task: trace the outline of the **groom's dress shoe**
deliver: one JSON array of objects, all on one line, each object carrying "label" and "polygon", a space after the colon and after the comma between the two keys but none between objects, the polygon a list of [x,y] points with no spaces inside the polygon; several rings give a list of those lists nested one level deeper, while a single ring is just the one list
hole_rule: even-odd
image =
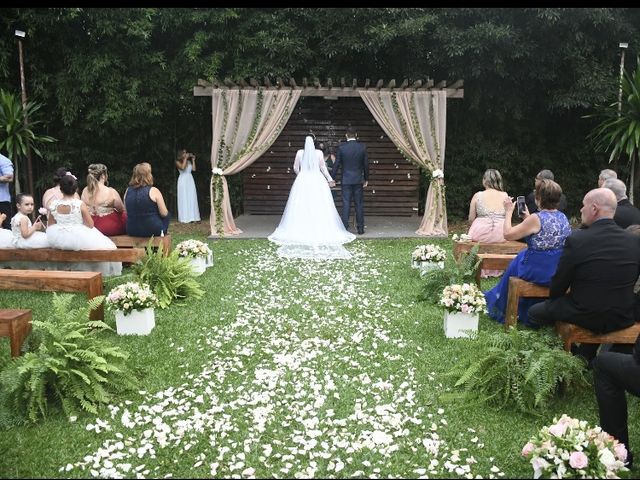
[{"label": "groom's dress shoe", "polygon": [[359,229],[358,228],[357,233],[360,235],[364,234],[364,229]]}]

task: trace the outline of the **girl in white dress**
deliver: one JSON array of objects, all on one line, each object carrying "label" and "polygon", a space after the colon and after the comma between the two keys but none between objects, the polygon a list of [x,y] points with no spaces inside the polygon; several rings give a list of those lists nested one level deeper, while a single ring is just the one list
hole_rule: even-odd
[{"label": "girl in white dress", "polygon": [[355,235],[346,230],[336,209],[330,187],[336,184],[328,173],[322,151],[315,148],[314,139],[308,135],[305,140],[305,148],[297,152],[294,164],[294,170],[297,176],[292,186],[284,212],[278,227],[268,238],[272,242],[279,244],[278,255],[290,258],[308,258],[319,259],[350,258],[350,253],[342,245],[355,239]]},{"label": "girl in white dress", "polygon": [[[47,207],[49,211],[47,237],[51,247],[67,250],[116,250],[116,246],[112,241],[95,228],[87,205],[79,199],[73,198],[77,191],[77,181],[75,176],[68,174],[60,180],[60,188],[63,195],[62,199],[52,201]],[[70,270],[100,271],[104,276],[120,275],[122,270],[122,262],[83,262],[75,264],[66,264]]]},{"label": "girl in white dress", "polygon": [[177,183],[178,221],[182,223],[197,222],[201,220],[199,209],[195,182],[193,178],[192,171],[196,171],[195,155],[183,149],[179,151],[176,166],[180,172]]},{"label": "girl in white dress", "polygon": [[14,248],[23,248],[27,249],[36,248],[46,248],[49,246],[46,234],[41,231],[45,228],[39,216],[33,224],[29,216],[34,211],[34,201],[33,196],[25,193],[21,193],[16,196],[16,206],[18,211],[11,220],[13,243]]}]

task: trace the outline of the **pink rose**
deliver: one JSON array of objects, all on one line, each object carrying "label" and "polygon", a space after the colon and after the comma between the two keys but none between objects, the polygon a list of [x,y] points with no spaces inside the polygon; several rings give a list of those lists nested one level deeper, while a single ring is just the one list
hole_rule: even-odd
[{"label": "pink rose", "polygon": [[628,452],[624,444],[622,443],[617,443],[614,448],[614,453],[616,458],[621,461],[624,462],[626,461]]},{"label": "pink rose", "polygon": [[531,454],[534,451],[535,447],[531,442],[528,442],[523,448],[521,454],[521,455],[526,457],[527,456]]},{"label": "pink rose", "polygon": [[569,461],[570,466],[575,469],[582,469],[586,467],[588,463],[588,459],[586,455],[582,452],[578,451],[573,451],[570,456]]},{"label": "pink rose", "polygon": [[553,435],[557,437],[562,437],[566,431],[568,426],[567,424],[563,423],[558,423],[553,425],[549,428],[549,432]]}]

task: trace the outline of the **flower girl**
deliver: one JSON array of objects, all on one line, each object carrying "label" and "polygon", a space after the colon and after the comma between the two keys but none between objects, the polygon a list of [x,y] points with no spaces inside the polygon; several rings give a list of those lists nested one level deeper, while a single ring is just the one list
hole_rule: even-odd
[{"label": "flower girl", "polygon": [[13,246],[17,248],[45,248],[49,246],[46,234],[40,231],[45,228],[39,216],[33,224],[29,216],[34,211],[34,198],[29,194],[21,193],[16,196],[16,205],[18,212],[14,216],[11,221],[13,240]]}]

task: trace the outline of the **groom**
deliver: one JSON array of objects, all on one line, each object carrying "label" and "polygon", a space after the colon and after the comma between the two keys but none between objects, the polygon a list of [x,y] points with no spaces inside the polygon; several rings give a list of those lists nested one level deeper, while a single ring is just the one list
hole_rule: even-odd
[{"label": "groom", "polygon": [[357,230],[358,235],[364,233],[363,188],[367,186],[369,173],[367,152],[366,146],[356,140],[356,132],[351,126],[347,128],[346,135],[347,142],[342,144],[338,149],[336,154],[336,158],[331,175],[335,180],[338,171],[342,165],[342,180],[341,184],[343,205],[342,210],[342,220],[346,229],[348,229],[350,212],[352,199],[354,200],[355,206]]}]

